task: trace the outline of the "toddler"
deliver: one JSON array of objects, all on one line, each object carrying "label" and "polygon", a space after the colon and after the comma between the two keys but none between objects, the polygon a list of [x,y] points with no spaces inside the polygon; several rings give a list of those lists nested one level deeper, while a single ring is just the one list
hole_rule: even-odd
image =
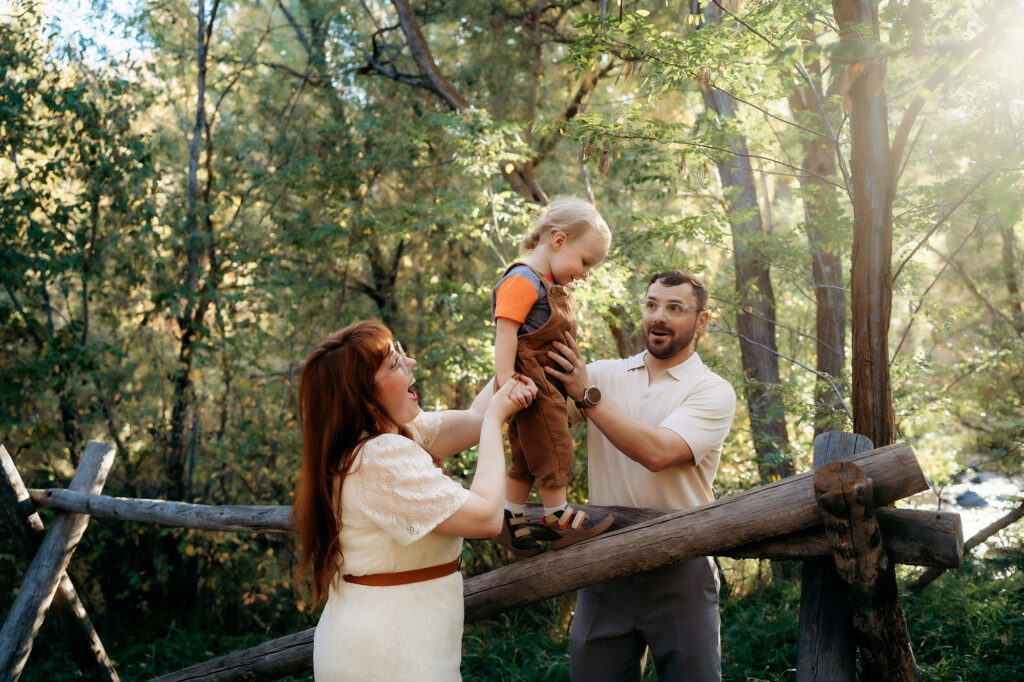
[{"label": "toddler", "polygon": [[[539,390],[531,405],[517,413],[508,427],[512,458],[507,475],[504,524],[498,540],[518,557],[534,556],[544,549],[536,540],[549,541],[555,550],[606,531],[614,519],[606,513],[595,519],[567,505],[566,488],[572,473],[573,443],[569,430],[564,386],[544,371],[553,340],[563,342],[565,330],[575,335],[576,304],[570,288],[575,281],[586,279],[593,268],[605,258],[612,238],[607,224],[594,207],[582,199],[568,197],[555,199],[539,216],[534,230],[523,243],[524,259],[509,266],[492,293],[492,313],[497,326],[494,355],[497,386],[503,385],[516,371],[532,378]],[[535,482],[544,507],[543,524],[528,524],[524,506]]]}]

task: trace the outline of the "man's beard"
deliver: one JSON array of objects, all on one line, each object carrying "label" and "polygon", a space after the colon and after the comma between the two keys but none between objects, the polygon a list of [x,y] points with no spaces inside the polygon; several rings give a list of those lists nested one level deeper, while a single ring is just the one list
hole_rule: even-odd
[{"label": "man's beard", "polygon": [[[644,329],[643,340],[648,352],[657,359],[669,359],[687,348],[693,340],[696,331],[697,322],[696,318],[690,330],[676,336],[674,329],[658,324],[652,324]],[[651,330],[665,331],[672,336],[658,338],[665,339],[668,344],[657,350],[651,346]]]}]

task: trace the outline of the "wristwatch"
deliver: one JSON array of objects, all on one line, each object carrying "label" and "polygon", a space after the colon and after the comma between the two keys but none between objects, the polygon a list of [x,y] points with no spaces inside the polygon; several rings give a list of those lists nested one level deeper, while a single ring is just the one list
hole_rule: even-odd
[{"label": "wristwatch", "polygon": [[577,401],[576,405],[581,409],[597,406],[600,403],[602,396],[601,392],[596,385],[592,385],[585,388],[581,401]]}]

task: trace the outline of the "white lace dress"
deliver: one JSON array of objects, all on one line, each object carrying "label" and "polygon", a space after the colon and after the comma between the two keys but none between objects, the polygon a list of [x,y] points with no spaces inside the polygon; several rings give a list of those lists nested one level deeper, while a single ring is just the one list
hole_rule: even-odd
[{"label": "white lace dress", "polygon": [[343,581],[340,574],[364,575],[411,570],[441,564],[455,559],[461,552],[462,539],[432,531],[439,523],[448,518],[465,502],[469,491],[443,473],[420,444],[429,446],[436,438],[442,416],[437,413],[423,413],[408,426],[416,441],[397,435],[381,435],[365,443],[342,487],[342,525],[340,537],[344,562],[333,584],[314,635],[314,675],[318,682],[349,680],[364,682],[371,680],[430,682],[460,680],[461,641],[464,615],[462,574],[458,572],[432,580],[396,586],[366,586]]}]

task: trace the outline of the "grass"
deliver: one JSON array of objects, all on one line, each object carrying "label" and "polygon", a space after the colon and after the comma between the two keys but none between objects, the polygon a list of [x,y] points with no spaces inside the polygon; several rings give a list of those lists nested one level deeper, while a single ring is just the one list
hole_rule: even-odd
[{"label": "grass", "polygon": [[800,587],[798,578],[796,581],[774,581],[738,597],[723,596],[720,600],[722,628],[722,666],[723,680],[752,681],[796,680],[797,641]]},{"label": "grass", "polygon": [[569,679],[569,642],[565,608],[571,606],[564,597],[543,601],[530,607],[515,609],[494,618],[468,624],[464,635],[462,672],[464,680],[493,680],[497,681],[530,680],[549,682]]},{"label": "grass", "polygon": [[1019,561],[1008,565],[970,563],[956,572],[948,572],[919,593],[904,597],[904,608],[908,615],[908,627],[923,681],[994,680],[1024,680],[1024,657],[1019,643],[1024,642],[1024,563]]}]

